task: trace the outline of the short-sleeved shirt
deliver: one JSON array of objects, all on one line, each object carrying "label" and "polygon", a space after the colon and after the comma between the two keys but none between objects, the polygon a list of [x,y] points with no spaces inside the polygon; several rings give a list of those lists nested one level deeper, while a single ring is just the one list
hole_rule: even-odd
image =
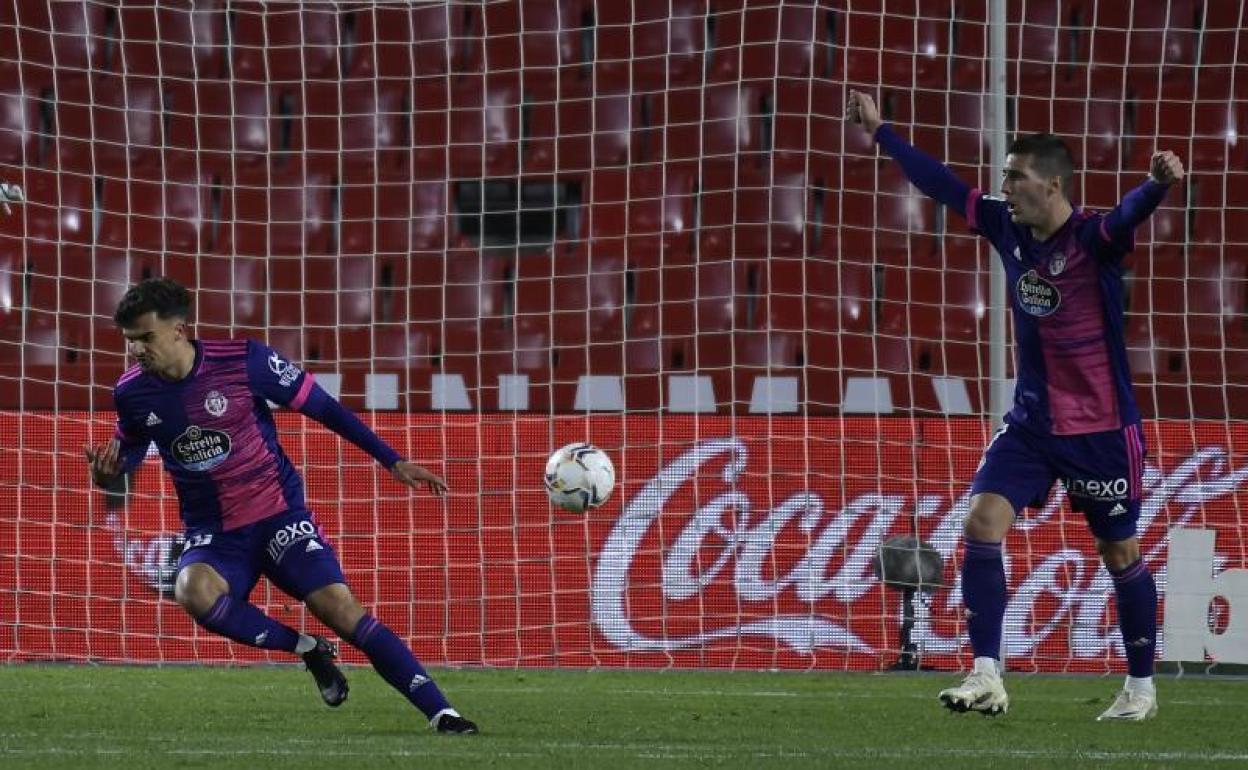
[{"label": "short-sleeved shirt", "polygon": [[115,436],[121,443],[124,470],[130,471],[141,462],[149,444],[155,443],[177,492],[181,517],[188,528],[228,531],[289,511],[306,511],[302,479],[281,448],[269,401],[298,410],[312,390],[313,377],[262,343],[249,340],[195,340],[195,361],[190,374],[178,381],[166,381],[135,366],[124,372],[113,391],[118,418]]}]

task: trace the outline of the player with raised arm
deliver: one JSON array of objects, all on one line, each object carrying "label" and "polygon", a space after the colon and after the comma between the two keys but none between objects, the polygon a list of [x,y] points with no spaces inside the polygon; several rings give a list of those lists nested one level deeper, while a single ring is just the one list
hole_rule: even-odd
[{"label": "player with raised arm", "polygon": [[408,647],[391,630],[363,608],[348,588],[334,549],[322,536],[305,504],[302,479],[279,444],[269,400],[313,418],[371,455],[400,483],[441,496],[448,487],[438,476],[403,458],[316,383],[311,375],[263,344],[248,340],[192,340],[187,329],[192,295],[175,281],[156,277],[132,286],[121,300],[114,317],[138,363],[121,376],[113,392],[118,419],[114,437],[105,445],[84,447],[94,483],[100,486],[138,466],[154,441],[174,482],[187,535],[175,582],[175,600],[204,628],[246,645],[301,655],[327,705],[338,706],[348,698],[347,680],[335,664],[336,647],[323,637],[305,635],[271,618],[248,601],[250,593],[262,573],[281,590],[306,604],[311,613],[365,654],[381,676],[426,715],[436,732],[458,734],[477,733],[477,726],[454,710]]},{"label": "player with raised arm", "polygon": [[1132,390],[1123,334],[1122,262],[1134,245],[1133,231],[1160,203],[1170,185],[1184,177],[1183,163],[1171,151],[1153,154],[1149,176],[1107,214],[1088,212],[1069,203],[1074,162],[1066,145],[1050,133],[1018,137],[1009,148],[999,198],[963,183],[944,165],[911,146],[882,120],[872,97],[851,90],[845,118],[865,129],[922,192],[954,210],[996,247],[1005,270],[1015,330],[1017,383],[1012,408],[986,450],[972,482],[962,567],[962,592],[974,662],[972,671],[960,685],[940,692],[939,699],[952,710],[1002,714],[1009,708],[999,662],[1007,590],[1001,545],[1016,516],[1026,507],[1043,505],[1055,480],[1062,479],[1073,509],[1084,514],[1113,583],[1128,672],[1124,688],[1099,720],[1144,720],[1157,713],[1153,671],[1156,637],[1157,587],[1140,553],[1137,537],[1145,446]]}]

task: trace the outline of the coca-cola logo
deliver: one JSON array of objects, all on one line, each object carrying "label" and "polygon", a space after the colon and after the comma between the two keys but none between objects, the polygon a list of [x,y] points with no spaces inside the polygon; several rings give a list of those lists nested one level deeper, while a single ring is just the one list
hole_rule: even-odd
[{"label": "coca-cola logo", "polygon": [[[851,497],[840,509],[829,507],[822,496],[806,488],[779,495],[780,503],[758,514],[742,480],[750,460],[746,442],[727,437],[699,443],[660,469],[627,503],[602,546],[592,578],[591,613],[596,629],[618,650],[669,652],[746,636],[769,637],[802,654],[828,647],[853,652],[875,652],[874,646],[854,626],[854,604],[879,586],[870,573],[870,559],[885,538],[920,521],[924,536],[949,564],[957,548],[970,499],[966,491],[955,498],[909,492],[903,483]],[[1007,544],[1007,569],[1017,575],[1005,622],[1007,649],[1011,655],[1033,654],[1059,629],[1067,629],[1074,656],[1101,657],[1119,643],[1116,625],[1107,621],[1106,608],[1113,584],[1097,558],[1086,529],[1071,537],[1038,535],[1065,527],[1063,494],[1056,490],[1044,508],[1018,520]],[[1233,469],[1224,447],[1201,448],[1167,474],[1146,465],[1139,531],[1145,557],[1164,587],[1165,529],[1190,523],[1208,503],[1237,492],[1248,480],[1248,467]],[[932,618],[960,616],[960,586],[956,584],[938,594],[921,611],[914,637],[928,653],[956,653],[965,645],[956,622],[934,623]],[[658,575],[659,617],[677,617],[690,611],[706,616],[694,633],[670,633],[663,623],[641,623],[631,608],[644,605],[652,617],[656,611],[649,595],[638,601],[637,595],[657,587],[632,585],[633,577]],[[735,618],[700,610],[698,605],[710,592],[730,593],[716,607],[736,607]],[[669,504],[675,498],[700,500],[695,509],[678,510]],[[781,550],[801,552],[782,561],[773,557]],[[878,627],[878,614],[867,618]]]}]

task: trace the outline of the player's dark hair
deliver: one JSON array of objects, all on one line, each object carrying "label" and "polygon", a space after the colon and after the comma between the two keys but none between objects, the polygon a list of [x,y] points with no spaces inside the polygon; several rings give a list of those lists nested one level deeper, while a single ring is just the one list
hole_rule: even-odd
[{"label": "player's dark hair", "polygon": [[170,278],[148,278],[129,288],[120,302],[114,315],[114,321],[120,328],[132,327],[139,317],[154,311],[159,319],[177,318],[184,319],[189,318],[191,302],[190,291]]},{"label": "player's dark hair", "polygon": [[1047,178],[1060,177],[1063,193],[1069,200],[1072,191],[1074,167],[1073,156],[1068,146],[1061,138],[1049,133],[1038,133],[1016,138],[1008,148],[1008,153],[1018,155],[1026,155],[1030,157],[1032,167],[1041,175]]}]

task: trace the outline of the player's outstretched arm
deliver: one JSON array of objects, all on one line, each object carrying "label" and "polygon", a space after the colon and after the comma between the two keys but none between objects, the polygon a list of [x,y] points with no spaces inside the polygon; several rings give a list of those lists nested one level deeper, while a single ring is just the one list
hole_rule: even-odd
[{"label": "player's outstretched arm", "polygon": [[391,474],[400,482],[416,490],[424,484],[433,495],[440,497],[448,491],[448,487],[445,481],[423,467],[407,461],[399,461],[390,468]]},{"label": "player's outstretched arm", "polygon": [[1103,222],[1103,235],[1109,242],[1117,244],[1122,251],[1129,251],[1133,244],[1133,233],[1136,227],[1149,217],[1164,198],[1171,185],[1182,180],[1186,173],[1181,159],[1172,151],[1158,151],[1151,157],[1148,179],[1127,193],[1120,204],[1107,214]]},{"label": "player's outstretched arm", "polygon": [[845,111],[845,119],[859,126],[871,136],[885,152],[897,161],[906,175],[915,186],[926,195],[950,207],[965,217],[970,186],[955,176],[945,165],[914,147],[895,133],[889,125],[883,122],[873,98],[864,92],[851,90]]}]

